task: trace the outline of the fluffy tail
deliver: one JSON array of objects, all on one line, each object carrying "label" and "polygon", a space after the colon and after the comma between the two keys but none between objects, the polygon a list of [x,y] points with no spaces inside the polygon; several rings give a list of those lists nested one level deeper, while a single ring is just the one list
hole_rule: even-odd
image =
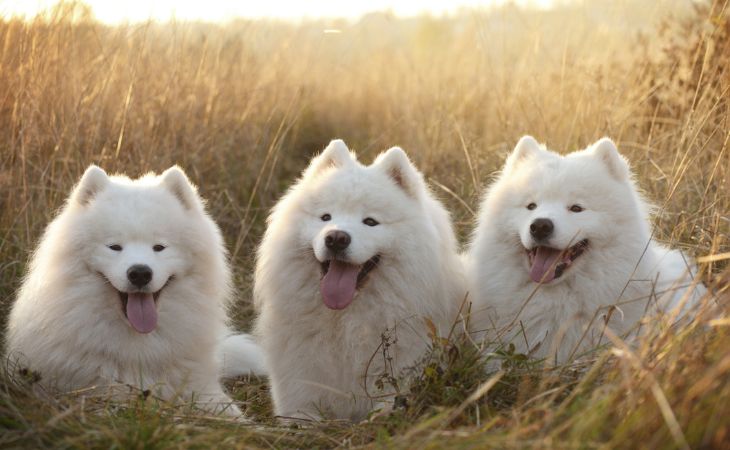
[{"label": "fluffy tail", "polygon": [[264,364],[264,358],[262,349],[255,343],[253,337],[247,334],[237,334],[227,336],[223,341],[220,349],[221,353],[222,367],[221,378],[231,378],[242,375],[254,374],[255,375],[266,375],[267,373]]},{"label": "fluffy tail", "polygon": [[661,295],[659,300],[665,312],[671,311],[678,307],[684,302],[681,312],[680,317],[689,313],[692,317],[696,312],[694,308],[708,291],[702,282],[695,284],[694,280],[697,273],[697,268],[694,262],[678,250],[670,250],[660,259],[658,289],[662,291],[668,291]]}]

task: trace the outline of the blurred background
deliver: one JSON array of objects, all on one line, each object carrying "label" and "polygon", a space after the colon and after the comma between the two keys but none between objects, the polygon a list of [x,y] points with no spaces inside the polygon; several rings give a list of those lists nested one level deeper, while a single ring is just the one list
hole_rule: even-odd
[{"label": "blurred background", "polygon": [[245,330],[251,317],[250,288],[254,254],[268,210],[314,155],[333,138],[343,138],[366,163],[387,147],[400,144],[423,170],[434,191],[450,208],[463,240],[469,232],[481,191],[521,135],[529,133],[561,153],[582,148],[607,134],[631,160],[641,187],[658,208],[656,236],[695,255],[728,251],[730,34],[727,0],[475,1],[234,2],[112,1],[0,1],[0,316],[3,320],[35,243],[87,165],[95,163],[111,172],[123,172],[133,177],[180,163],[201,190],[229,245],[239,294],[236,323]]}]

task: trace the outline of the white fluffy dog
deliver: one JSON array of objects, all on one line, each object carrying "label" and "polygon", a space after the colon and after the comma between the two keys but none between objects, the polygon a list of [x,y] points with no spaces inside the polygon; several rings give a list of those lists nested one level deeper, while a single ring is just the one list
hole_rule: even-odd
[{"label": "white fluffy dog", "polygon": [[341,140],[335,140],[312,162],[301,178],[273,209],[264,238],[259,250],[255,280],[255,303],[259,312],[255,331],[264,350],[276,414],[281,417],[303,419],[334,418],[360,420],[375,406],[382,406],[387,395],[396,390],[389,384],[422,357],[429,344],[425,319],[433,321],[441,335],[447,334],[465,294],[464,280],[449,215],[440,203],[432,197],[422,177],[399,147],[382,153],[371,166],[362,166]]},{"label": "white fluffy dog", "polygon": [[488,190],[482,202],[478,225],[469,249],[467,275],[472,303],[471,328],[488,339],[500,338],[513,343],[519,351],[539,358],[546,357],[558,363],[565,362],[606,341],[605,327],[619,336],[638,329],[637,323],[646,312],[668,311],[682,302],[693,303],[704,289],[698,287],[684,296],[692,282],[694,268],[679,251],[669,250],[652,240],[647,205],[638,193],[627,162],[610,139],[605,138],[586,149],[563,156],[545,149],[527,135],[519,141],[499,177]]},{"label": "white fluffy dog", "polygon": [[[183,172],[177,167],[172,167],[159,176],[149,175],[137,180],[109,176],[100,168],[91,165],[75,188],[62,211],[48,227],[31,261],[29,271],[10,314],[7,333],[7,350],[11,359],[40,373],[43,386],[63,391],[94,387],[99,391],[117,382],[145,389],[167,400],[195,401],[208,410],[240,414],[220,385],[221,366],[220,345],[227,332],[226,302],[230,296],[230,276],[223,242],[218,228],[205,211],[203,203]],[[249,370],[260,372],[256,347],[245,335],[229,337],[225,347],[230,353],[225,371],[230,375]]]}]

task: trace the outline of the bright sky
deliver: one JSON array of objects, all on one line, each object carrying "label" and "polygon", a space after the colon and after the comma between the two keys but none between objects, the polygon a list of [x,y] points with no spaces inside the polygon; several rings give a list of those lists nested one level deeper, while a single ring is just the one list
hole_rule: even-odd
[{"label": "bright sky", "polygon": [[[389,10],[400,16],[410,16],[425,12],[439,14],[451,12],[461,7],[487,7],[505,3],[506,0],[438,0],[395,1],[381,0],[200,0],[190,1],[168,0],[86,0],[83,2],[91,6],[97,19],[109,23],[145,21],[149,19],[164,21],[174,17],[178,20],[224,21],[238,17],[256,18],[269,17],[287,19],[334,17],[355,18],[367,12]],[[0,0],[0,16],[18,15],[31,16],[57,2],[57,0]],[[549,7],[556,0],[516,0],[517,4],[533,6],[539,8]]]}]

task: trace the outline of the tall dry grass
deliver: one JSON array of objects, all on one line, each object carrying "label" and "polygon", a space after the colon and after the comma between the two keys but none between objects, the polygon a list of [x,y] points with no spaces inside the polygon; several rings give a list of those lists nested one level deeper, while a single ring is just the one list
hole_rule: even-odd
[{"label": "tall dry grass", "polygon": [[[106,26],[95,22],[85,6],[66,2],[45,16],[26,21],[0,20],[0,319],[4,320],[37,238],[89,163],[133,175],[179,163],[199,185],[224,233],[231,252],[239,295],[235,321],[244,330],[250,321],[250,277],[255,249],[268,210],[313,154],[334,137],[342,137],[367,160],[386,147],[398,144],[409,152],[451,210],[463,237],[470,231],[480,191],[521,134],[530,133],[556,150],[580,149],[604,135],[612,136],[631,160],[641,186],[658,207],[656,236],[697,256],[729,252],[730,215],[730,25],[727,0],[716,0],[694,7],[680,1],[601,0],[536,12],[510,7],[481,12],[465,11],[452,18],[399,19],[387,14],[371,14],[358,21],[319,21],[300,24],[238,21],[225,25],[179,23]],[[730,337],[727,323],[711,326],[701,321],[678,336],[663,328],[635,352],[625,349],[603,354],[591,368],[570,368],[556,373],[516,363],[484,398],[467,400],[482,381],[462,358],[436,351],[439,370],[420,380],[408,411],[357,428],[333,423],[303,431],[274,428],[245,428],[192,418],[183,424],[169,417],[180,413],[134,405],[121,411],[107,405],[89,419],[77,400],[44,400],[6,381],[0,394],[0,444],[23,446],[238,446],[318,446],[382,444],[397,447],[457,445],[542,446],[720,447],[730,440]],[[250,401],[254,412],[269,414],[264,383],[238,384],[238,398]],[[703,280],[717,290],[727,259],[702,264]],[[728,302],[727,286],[712,301]]]}]

